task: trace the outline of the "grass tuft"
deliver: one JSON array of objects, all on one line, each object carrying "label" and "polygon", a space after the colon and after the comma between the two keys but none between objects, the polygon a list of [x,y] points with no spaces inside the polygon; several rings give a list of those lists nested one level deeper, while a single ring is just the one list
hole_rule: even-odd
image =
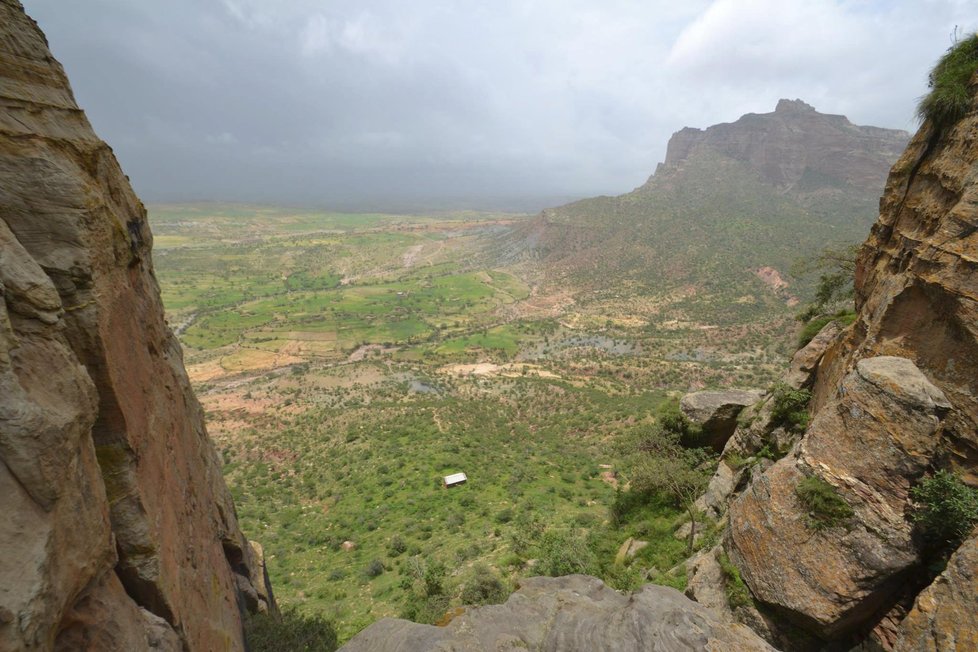
[{"label": "grass tuft", "polygon": [[956,43],[938,62],[929,75],[930,92],[920,100],[917,111],[918,118],[923,121],[930,121],[938,131],[946,131],[965,115],[971,103],[970,81],[978,69],[978,33]]},{"label": "grass tuft", "polygon": [[853,509],[839,493],[835,487],[819,477],[813,476],[801,481],[796,490],[796,495],[808,512],[809,518],[809,526],[816,531],[820,531],[843,525],[849,521],[854,515]]}]

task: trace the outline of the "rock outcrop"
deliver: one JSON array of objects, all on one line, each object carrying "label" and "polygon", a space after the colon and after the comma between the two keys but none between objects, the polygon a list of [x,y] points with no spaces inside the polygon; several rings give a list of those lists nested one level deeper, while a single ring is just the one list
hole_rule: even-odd
[{"label": "rock outcrop", "polygon": [[[752,483],[730,506],[729,552],[754,596],[825,639],[837,639],[851,633],[887,603],[919,559],[910,523],[904,515],[910,487],[924,474],[937,446],[936,434],[950,406],[943,394],[907,359],[889,357],[862,359],[841,386],[838,398],[819,412],[798,447]],[[812,522],[819,519],[798,497],[798,488],[803,479],[815,476],[828,484],[855,513],[848,521],[822,529]]]},{"label": "rock outcrop", "polygon": [[[724,547],[758,604],[836,646],[862,639],[873,649],[920,650],[958,650],[978,647],[978,628],[975,623],[978,565],[975,533],[952,554],[946,570],[930,583],[924,551],[912,525],[910,491],[925,475],[939,468],[951,468],[974,487],[978,482],[978,262],[978,77],[972,79],[972,108],[956,125],[936,133],[926,122],[890,173],[877,222],[858,256],[856,278],[857,322],[844,330],[830,325],[796,356],[785,379],[789,386],[811,388],[812,423],[783,459],[743,484],[718,475],[717,487],[746,486],[730,503]],[[755,422],[736,431],[726,448],[744,457],[773,437],[763,404],[746,409]],[[848,505],[849,515],[827,521],[798,492],[804,481]],[[705,557],[694,565],[693,592],[715,602],[705,585],[716,570]],[[700,502],[712,508],[718,501],[707,494]]]},{"label": "rock outcrop", "polygon": [[893,649],[897,652],[921,652],[935,650],[978,650],[978,628],[975,624],[975,617],[978,612],[978,530],[959,547],[949,561],[946,570],[926,589],[918,596],[913,608],[900,625],[896,642]]},{"label": "rock outcrop", "polygon": [[764,392],[757,390],[726,390],[724,391],[704,391],[687,394],[680,400],[680,408],[685,417],[698,426],[701,433],[698,444],[710,446],[720,452],[737,427],[737,418],[743,409],[756,403],[762,398]]},{"label": "rock outcrop", "polygon": [[44,36],[16,0],[0,0],[0,435],[0,650],[237,650],[243,648],[239,585],[248,585],[258,602],[271,599],[268,587],[254,587],[252,551],[237,524],[234,507],[221,475],[220,461],[205,430],[202,411],[190,388],[178,343],[166,325],[151,262],[151,235],[144,210],[108,146],[97,137],[75,102],[66,76],[48,49]]},{"label": "rock outcrop", "polygon": [[578,575],[557,578],[538,577],[523,580],[520,589],[511,595],[505,604],[475,608],[457,617],[444,627],[417,624],[398,619],[382,619],[364,630],[341,649],[345,652],[417,652],[439,650],[483,652],[491,650],[523,649],[547,651],[582,650],[597,652],[652,650],[657,651],[718,650],[737,651],[774,650],[743,625],[724,622],[674,589],[650,584],[628,595],[614,591],[595,578]]},{"label": "rock outcrop", "polygon": [[664,167],[681,165],[697,147],[708,147],[734,159],[746,162],[768,182],[778,186],[811,192],[825,186],[841,185],[863,188],[875,193],[883,185],[888,167],[901,153],[910,135],[903,131],[853,125],[845,116],[819,113],[804,101],[781,99],[772,113],[745,115],[735,122],[715,125],[703,130],[687,127],[673,135],[668,144]]}]

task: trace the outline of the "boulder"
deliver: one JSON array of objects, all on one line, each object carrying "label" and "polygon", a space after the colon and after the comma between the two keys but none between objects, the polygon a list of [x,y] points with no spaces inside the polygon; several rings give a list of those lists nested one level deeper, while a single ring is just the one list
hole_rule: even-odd
[{"label": "boulder", "polygon": [[741,474],[742,470],[736,471],[725,461],[721,459],[714,473],[704,494],[695,501],[695,508],[704,512],[712,518],[716,519],[727,511],[727,503],[737,486],[737,481]]},{"label": "boulder", "polygon": [[619,593],[592,576],[573,575],[557,578],[536,577],[523,580],[520,587],[505,603],[468,610],[443,627],[418,624],[388,617],[371,625],[341,648],[345,652],[417,652],[433,650],[473,651],[524,649],[553,652],[569,650],[600,652],[717,650],[738,651],[774,649],[744,626],[720,620],[708,610],[668,587],[648,585],[632,593]]},{"label": "boulder", "polygon": [[814,385],[819,364],[828,348],[832,345],[842,332],[842,328],[839,322],[831,321],[823,327],[815,337],[805,346],[797,351],[793,356],[788,369],[782,380],[786,384],[796,389],[808,389]]},{"label": "boulder", "polygon": [[[755,480],[730,506],[729,552],[755,597],[822,638],[830,640],[849,635],[875,613],[886,609],[894,590],[920,560],[912,535],[912,526],[904,516],[910,488],[926,471],[938,446],[940,426],[950,406],[944,394],[924,376],[910,360],[892,357],[862,359],[844,381],[835,400],[818,413],[796,449]],[[795,493],[800,483],[812,475],[828,483],[855,512],[849,522],[820,531],[812,527],[812,517]]]},{"label": "boulder", "polygon": [[944,572],[927,588],[919,594],[911,611],[898,627],[894,652],[950,652],[956,650],[978,650],[978,560],[978,529],[958,549],[951,557]]},{"label": "boulder", "polygon": [[685,591],[686,596],[714,612],[721,619],[734,622],[734,616],[725,591],[726,581],[719,559],[724,552],[722,546],[718,545],[708,550],[703,550],[695,555],[686,563],[687,573],[687,585]]},{"label": "boulder", "polygon": [[680,400],[680,409],[688,419],[699,426],[702,432],[699,443],[710,446],[720,452],[737,427],[737,418],[743,409],[756,403],[763,397],[764,392],[757,390],[727,390],[725,391],[704,391],[687,394]]}]

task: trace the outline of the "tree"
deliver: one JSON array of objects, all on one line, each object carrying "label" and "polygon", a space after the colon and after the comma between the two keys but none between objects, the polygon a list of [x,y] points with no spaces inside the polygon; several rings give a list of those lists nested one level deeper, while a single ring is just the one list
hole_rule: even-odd
[{"label": "tree", "polygon": [[697,511],[693,505],[709,484],[712,452],[704,448],[687,448],[681,445],[682,431],[677,432],[657,424],[649,428],[637,431],[630,442],[631,451],[625,459],[632,491],[667,494],[677,507],[686,511],[690,517],[691,527],[687,543],[687,554],[692,555],[697,527]]},{"label": "tree", "polygon": [[854,279],[856,268],[856,255],[860,245],[852,243],[827,247],[813,258],[797,262],[792,269],[792,274],[796,276],[806,276],[817,271],[820,275],[815,290],[815,297],[798,316],[799,320],[806,323],[825,314],[851,308],[850,303],[854,295]]}]

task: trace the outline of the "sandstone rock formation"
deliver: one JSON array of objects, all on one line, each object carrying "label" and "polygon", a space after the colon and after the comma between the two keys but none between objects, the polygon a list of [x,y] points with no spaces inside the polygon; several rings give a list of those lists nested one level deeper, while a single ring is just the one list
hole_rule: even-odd
[{"label": "sandstone rock formation", "polygon": [[16,0],[0,1],[0,435],[0,650],[137,650],[144,649],[235,650],[243,648],[238,586],[248,586],[258,602],[271,599],[267,587],[252,587],[252,551],[237,525],[234,507],[222,479],[219,460],[205,430],[202,413],[184,372],[181,349],[165,323],[151,260],[151,237],[145,212],[108,146],[97,138],[75,101],[63,70],[50,54],[43,35]]},{"label": "sandstone rock formation", "polygon": [[714,447],[717,451],[721,451],[737,426],[737,417],[744,408],[752,405],[762,398],[764,392],[757,390],[728,390],[724,391],[704,391],[687,394],[680,400],[680,409],[688,419],[699,426],[702,434],[698,443]]},{"label": "sandstone rock formation", "polygon": [[696,147],[706,146],[737,160],[745,161],[766,180],[775,185],[810,191],[827,182],[863,188],[876,192],[882,186],[889,163],[897,158],[908,140],[907,132],[854,125],[845,116],[822,114],[803,101],[781,99],[772,113],[745,115],[735,122],[715,125],[704,130],[686,127],[672,136],[668,144],[664,166],[680,165]]},{"label": "sandstone rock formation", "polygon": [[[978,480],[978,232],[978,76],[972,80],[972,109],[954,127],[936,134],[926,122],[892,170],[880,206],[880,216],[858,257],[856,280],[857,321],[847,329],[826,330],[797,355],[785,380],[794,387],[811,387],[813,419],[806,432],[786,456],[765,472],[756,474],[730,505],[724,546],[758,603],[836,646],[864,638],[871,649],[922,650],[974,649],[978,643],[978,627],[975,622],[978,564],[975,533],[952,555],[946,570],[921,591],[929,576],[911,520],[910,489],[928,472],[949,466],[974,486]],[[804,478],[818,477],[852,508],[852,517],[825,527],[813,527],[813,514],[800,500],[797,489]],[[754,452],[768,433],[763,406],[748,408],[756,423],[738,430],[726,447],[742,455]],[[717,570],[704,558],[694,564],[693,593],[716,602],[704,585]]]},{"label": "sandstone rock formation", "polygon": [[738,651],[774,649],[744,626],[718,620],[710,612],[671,588],[649,585],[631,594],[621,594],[607,587],[598,579],[580,575],[556,578],[529,578],[504,604],[475,608],[457,617],[444,628],[393,619],[383,619],[368,627],[341,649],[345,652],[420,652],[430,650],[486,652],[498,650],[523,649],[547,651],[586,650],[590,652],[646,650],[663,651],[711,650]]},{"label": "sandstone rock formation", "polygon": [[[856,370],[845,378],[837,399],[820,411],[794,453],[781,460],[756,480],[730,507],[730,553],[755,597],[775,607],[802,626],[829,640],[848,634],[886,604],[919,558],[912,536],[912,527],[904,515],[910,487],[925,471],[937,445],[936,433],[950,405],[944,396],[909,360],[889,356],[860,360]],[[821,531],[812,526],[812,516],[796,494],[800,481],[815,475],[834,487],[856,514],[849,522]]]},{"label": "sandstone rock formation", "polygon": [[978,530],[957,550],[951,558],[945,571],[926,589],[917,597],[914,607],[900,625],[894,651],[899,652],[942,650],[978,650],[978,628],[975,623],[975,618],[978,613]]}]

